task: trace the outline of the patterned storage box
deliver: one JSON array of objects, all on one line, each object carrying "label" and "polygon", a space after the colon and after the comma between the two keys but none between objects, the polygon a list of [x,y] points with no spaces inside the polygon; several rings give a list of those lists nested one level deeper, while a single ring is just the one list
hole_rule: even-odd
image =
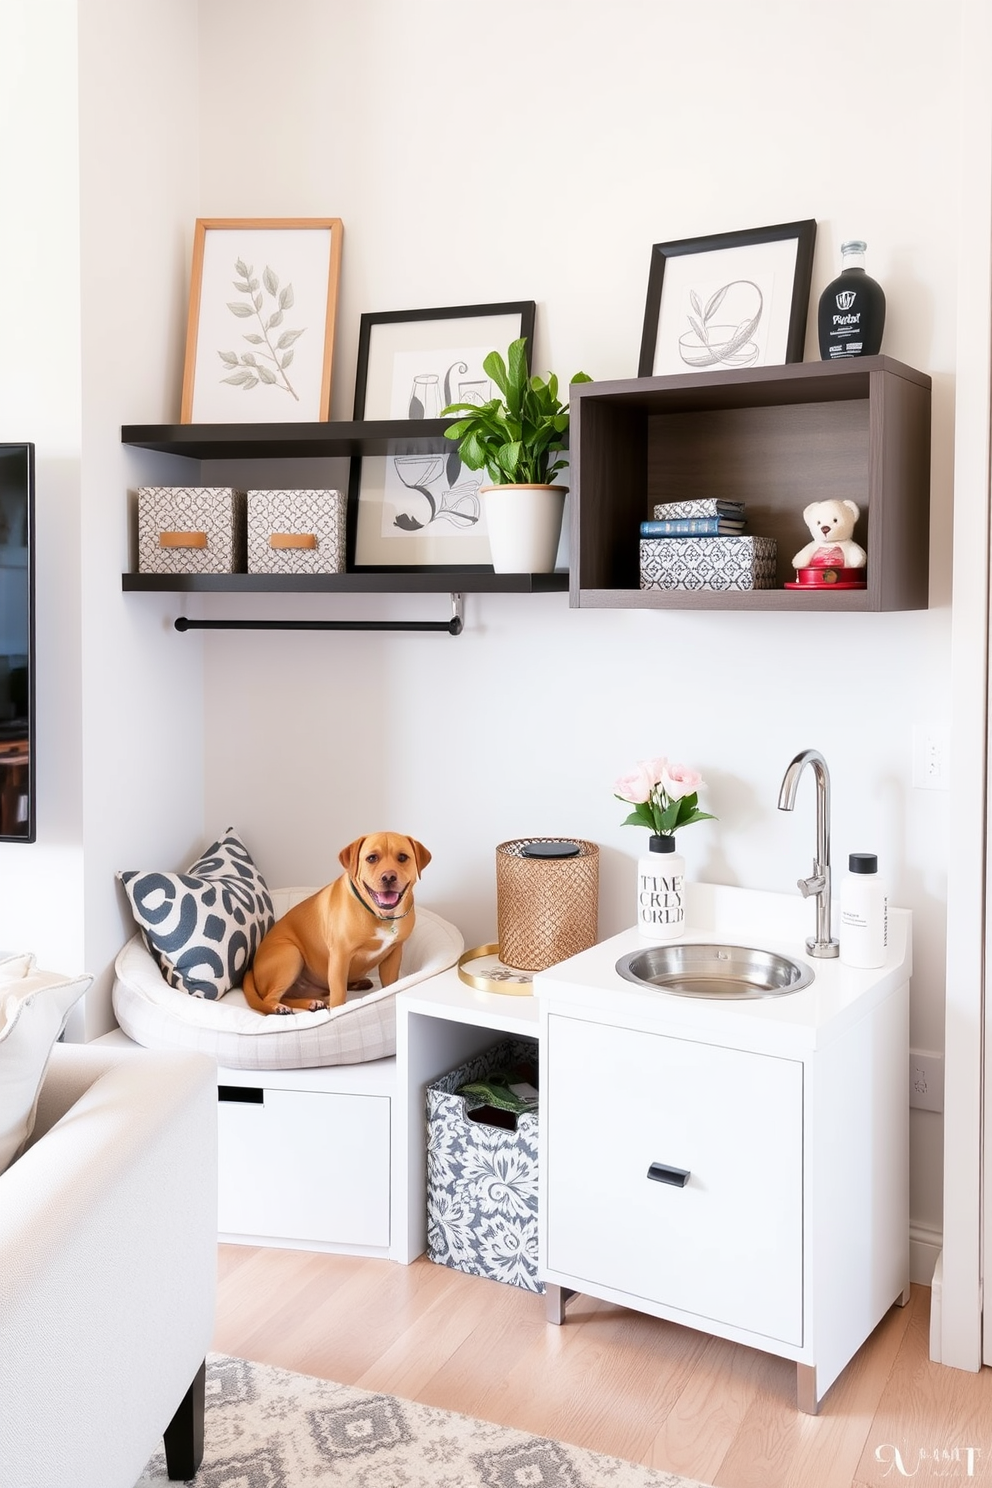
[{"label": "patterned storage box", "polygon": [[250,490],[247,494],[247,560],[249,573],[324,574],[342,573],[345,569],[346,501],[344,494],[336,490]]},{"label": "patterned storage box", "polygon": [[138,572],[161,574],[231,573],[245,571],[245,493],[229,488],[141,487],[138,492]]},{"label": "patterned storage box", "polygon": [[538,1066],[538,1046],[535,1040],[508,1039],[429,1085],[427,1094],[427,1255],[433,1262],[542,1293],[545,1285],[537,1280],[537,1205],[538,1111],[517,1114],[515,1130],[471,1120],[468,1112],[479,1107],[479,1102],[454,1093],[460,1087],[508,1064],[526,1063]]},{"label": "patterned storage box", "polygon": [[746,591],[776,587],[776,541],[767,537],[730,536],[640,539],[640,589]]}]

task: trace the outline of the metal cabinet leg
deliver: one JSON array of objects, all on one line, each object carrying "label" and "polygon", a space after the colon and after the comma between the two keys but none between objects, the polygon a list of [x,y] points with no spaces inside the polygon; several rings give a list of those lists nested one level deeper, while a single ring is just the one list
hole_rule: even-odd
[{"label": "metal cabinet leg", "polygon": [[575,1295],[574,1290],[550,1283],[545,1283],[546,1322],[562,1326],[565,1319],[565,1311],[568,1300]]},{"label": "metal cabinet leg", "polygon": [[800,1411],[806,1414],[817,1415],[819,1411],[819,1401],[817,1393],[816,1367],[797,1363],[797,1406]]}]

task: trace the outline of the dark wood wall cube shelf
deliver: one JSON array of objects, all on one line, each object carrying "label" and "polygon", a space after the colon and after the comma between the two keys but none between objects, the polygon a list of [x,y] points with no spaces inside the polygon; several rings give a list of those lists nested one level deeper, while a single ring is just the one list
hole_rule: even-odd
[{"label": "dark wood wall cube shelf", "polygon": [[[679,609],[881,611],[928,607],[931,379],[886,356],[838,361],[583,384],[571,388],[571,606]],[[704,497],[744,500],[750,533],[778,540],[777,588],[751,591],[641,590],[639,567],[639,525],[659,502]],[[854,536],[868,554],[866,590],[785,590],[784,583],[795,578],[790,559],[810,540],[802,514],[808,502],[833,498],[855,500],[862,511]]]}]

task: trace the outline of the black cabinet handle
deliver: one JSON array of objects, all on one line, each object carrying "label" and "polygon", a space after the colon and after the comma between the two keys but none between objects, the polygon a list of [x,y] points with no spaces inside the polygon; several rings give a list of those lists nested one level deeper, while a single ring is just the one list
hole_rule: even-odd
[{"label": "black cabinet handle", "polygon": [[690,1177],[690,1171],[681,1169],[670,1165],[655,1162],[651,1163],[647,1171],[647,1177],[652,1180],[674,1186],[685,1187]]},{"label": "black cabinet handle", "polygon": [[229,1102],[264,1105],[264,1088],[226,1085],[218,1085],[218,1102]]}]

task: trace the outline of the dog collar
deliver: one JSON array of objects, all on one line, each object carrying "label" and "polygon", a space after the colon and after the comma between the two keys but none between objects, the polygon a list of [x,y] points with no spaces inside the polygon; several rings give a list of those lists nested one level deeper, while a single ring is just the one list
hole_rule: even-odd
[{"label": "dog collar", "polygon": [[384,923],[391,924],[408,916],[415,907],[411,904],[409,909],[400,914],[394,915],[386,915],[379,913],[377,909],[372,907],[359,892],[355,885],[354,880],[349,876],[348,882],[352,892],[365,909],[376,918]]}]

